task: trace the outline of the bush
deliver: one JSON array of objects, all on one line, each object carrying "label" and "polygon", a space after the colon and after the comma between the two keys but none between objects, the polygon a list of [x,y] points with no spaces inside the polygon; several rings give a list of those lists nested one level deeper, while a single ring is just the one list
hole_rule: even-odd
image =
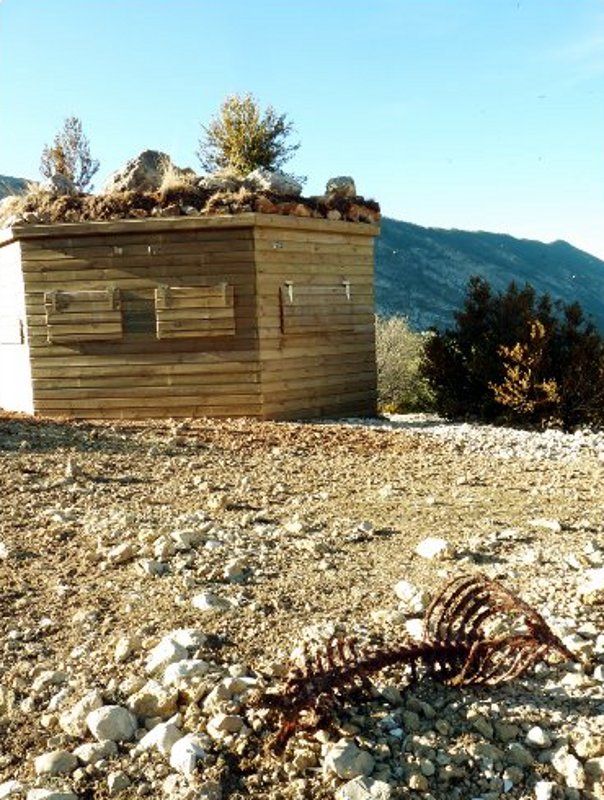
[{"label": "bush", "polygon": [[70,179],[81,192],[92,189],[91,181],[99,168],[99,161],[91,157],[88,139],[83,133],[81,121],[76,117],[70,117],[64,120],[62,128],[55,137],[52,146],[45,145],[41,157],[40,172],[44,177],[49,178],[59,173]]},{"label": "bush", "polygon": [[582,424],[604,425],[604,341],[592,324],[585,319],[579,304],[553,304],[548,294],[538,297],[529,283],[521,290],[512,282],[506,292],[495,293],[484,279],[475,276],[470,279],[463,309],[455,314],[456,328],[435,334],[427,342],[424,360],[420,370],[434,393],[436,410],[448,418],[471,417],[486,421],[502,420],[519,424],[559,424],[567,430]]},{"label": "bush", "polygon": [[280,169],[300,147],[299,143],[291,144],[287,141],[293,131],[293,125],[284,114],[278,114],[270,105],[262,112],[255,98],[249,93],[242,96],[236,94],[228,96],[222,104],[218,115],[211,120],[208,126],[203,126],[197,154],[204,169],[209,171],[232,170],[237,174],[243,176],[257,168],[263,167],[274,171]]},{"label": "bush", "polygon": [[378,404],[381,411],[391,413],[429,410],[432,406],[432,394],[426,379],[420,375],[420,371],[427,334],[412,332],[405,317],[396,316],[388,318],[376,317],[376,351],[378,382]]}]

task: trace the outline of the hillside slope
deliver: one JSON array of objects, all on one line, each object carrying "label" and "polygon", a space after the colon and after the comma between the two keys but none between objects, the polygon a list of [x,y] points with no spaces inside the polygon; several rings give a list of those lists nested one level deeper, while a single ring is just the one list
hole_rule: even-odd
[{"label": "hillside slope", "polygon": [[0,175],[0,199],[10,195],[19,194],[24,193],[31,182],[26,179],[9,176]]},{"label": "hillside slope", "polygon": [[469,276],[476,274],[481,275],[497,290],[504,290],[513,279],[522,287],[528,281],[540,293],[549,293],[551,297],[568,303],[576,300],[604,331],[604,262],[562,241],[546,244],[536,241],[517,239],[509,235],[428,228],[384,217],[381,224],[381,234],[376,243],[376,301],[378,313],[386,315],[401,314],[407,316],[414,329],[425,330],[432,326],[443,328],[452,325],[454,311],[462,305]]}]

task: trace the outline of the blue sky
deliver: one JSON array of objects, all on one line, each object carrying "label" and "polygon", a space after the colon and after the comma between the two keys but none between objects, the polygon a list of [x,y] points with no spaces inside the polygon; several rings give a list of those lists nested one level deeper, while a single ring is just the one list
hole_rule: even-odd
[{"label": "blue sky", "polygon": [[320,193],[331,175],[352,174],[362,195],[378,199],[385,215],[424,225],[498,231],[549,241],[562,238],[604,259],[604,0],[0,0],[0,173],[37,179],[41,150],[71,114],[79,117],[101,167],[95,184],[144,148],[167,151],[177,164],[201,169],[195,156],[201,123],[207,123],[228,93],[252,92],[262,105],[271,104],[294,122],[301,147],[288,168],[309,178],[304,193]]}]

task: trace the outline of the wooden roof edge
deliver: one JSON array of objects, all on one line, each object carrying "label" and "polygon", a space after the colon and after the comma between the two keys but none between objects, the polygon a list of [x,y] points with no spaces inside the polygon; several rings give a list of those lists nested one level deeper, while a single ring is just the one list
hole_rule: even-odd
[{"label": "wooden roof edge", "polygon": [[315,218],[245,212],[240,214],[178,217],[150,217],[139,219],[55,223],[51,224],[16,224],[0,231],[0,247],[21,240],[43,238],[85,237],[89,235],[130,233],[145,230],[152,232],[166,232],[172,230],[186,230],[252,227],[297,228],[303,230],[323,230],[371,236],[378,236],[380,228],[377,224]]}]

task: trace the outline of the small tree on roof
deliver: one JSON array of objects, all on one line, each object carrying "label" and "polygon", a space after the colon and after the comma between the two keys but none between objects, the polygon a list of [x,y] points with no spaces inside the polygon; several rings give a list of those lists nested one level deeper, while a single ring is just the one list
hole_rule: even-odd
[{"label": "small tree on roof", "polygon": [[206,127],[202,125],[203,133],[199,141],[199,148],[197,155],[204,169],[209,172],[230,169],[243,176],[257,168],[262,167],[275,171],[281,168],[294,154],[300,147],[300,143],[288,144],[287,140],[294,130],[292,122],[288,121],[285,114],[278,114],[270,105],[262,112],[258,103],[252,95],[248,93],[244,95],[233,94],[226,97],[221,106],[219,112]]},{"label": "small tree on roof", "polygon": [[70,179],[81,192],[92,188],[91,180],[99,168],[99,161],[91,157],[88,139],[83,133],[81,121],[75,115],[65,119],[62,128],[55,137],[51,146],[45,145],[41,156],[40,171],[45,178],[50,178],[55,174],[59,173]]}]

